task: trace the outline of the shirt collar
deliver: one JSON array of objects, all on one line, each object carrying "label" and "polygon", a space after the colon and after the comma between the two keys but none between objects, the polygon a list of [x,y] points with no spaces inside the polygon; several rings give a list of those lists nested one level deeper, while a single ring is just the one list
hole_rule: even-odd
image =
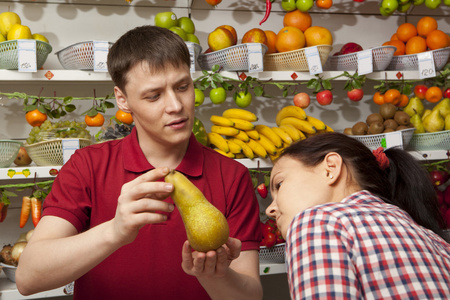
[{"label": "shirt collar", "polygon": [[[134,127],[129,135],[123,139],[122,144],[123,150],[122,154],[123,156],[124,168],[125,170],[137,173],[142,173],[155,168],[147,161],[147,160],[141,149],[138,141],[136,128]],[[187,151],[181,163],[177,166],[176,170],[192,177],[197,177],[202,175],[203,170],[204,154],[203,156],[202,146],[195,138],[194,134],[191,134]]]}]

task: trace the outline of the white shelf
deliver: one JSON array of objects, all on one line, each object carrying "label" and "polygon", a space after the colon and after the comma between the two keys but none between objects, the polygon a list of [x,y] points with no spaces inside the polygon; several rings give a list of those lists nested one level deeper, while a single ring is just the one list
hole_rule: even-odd
[{"label": "white shelf", "polygon": [[64,289],[63,287],[43,292],[39,293],[29,296],[25,296],[21,295],[17,289],[16,284],[8,279],[7,279],[5,275],[2,270],[0,277],[0,299],[5,300],[33,299],[37,299],[54,297],[61,296],[69,296],[64,293]]},{"label": "white shelf", "polygon": [[261,263],[260,266],[260,276],[267,275],[282,274],[287,272],[285,263],[271,264],[269,264]]},{"label": "white shelf", "polygon": [[0,180],[11,180],[30,179],[34,179],[34,177],[39,178],[53,178],[57,175],[50,175],[50,171],[56,170],[58,173],[62,166],[38,166],[31,164],[33,165],[22,167],[0,168]]}]

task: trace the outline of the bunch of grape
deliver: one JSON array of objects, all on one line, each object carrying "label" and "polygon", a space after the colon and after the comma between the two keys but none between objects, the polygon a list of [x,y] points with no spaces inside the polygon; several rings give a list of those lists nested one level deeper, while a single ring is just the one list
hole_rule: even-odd
[{"label": "bunch of grape", "polygon": [[120,125],[116,123],[114,126],[108,126],[102,137],[99,139],[104,140],[112,140],[122,138],[126,136],[131,133],[131,131],[134,126],[133,124],[129,125],[123,124]]},{"label": "bunch of grape", "polygon": [[28,145],[29,144],[37,143],[43,141],[49,140],[57,138],[77,138],[90,139],[92,134],[86,129],[87,126],[85,122],[80,122],[65,120],[67,121],[60,121],[52,123],[50,120],[46,120],[41,126],[36,126],[32,128],[26,141]]}]

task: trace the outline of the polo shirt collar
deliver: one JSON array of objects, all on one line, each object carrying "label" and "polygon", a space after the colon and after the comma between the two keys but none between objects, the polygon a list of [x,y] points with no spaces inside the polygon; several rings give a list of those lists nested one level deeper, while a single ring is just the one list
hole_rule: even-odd
[{"label": "polo shirt collar", "polygon": [[[138,142],[136,128],[134,127],[129,135],[122,140],[122,153],[125,170],[137,173],[142,173],[155,168],[147,161]],[[201,144],[195,138],[194,134],[191,134],[187,151],[181,163],[177,166],[176,170],[193,177],[197,177],[202,175],[202,166],[203,168],[204,157]]]}]

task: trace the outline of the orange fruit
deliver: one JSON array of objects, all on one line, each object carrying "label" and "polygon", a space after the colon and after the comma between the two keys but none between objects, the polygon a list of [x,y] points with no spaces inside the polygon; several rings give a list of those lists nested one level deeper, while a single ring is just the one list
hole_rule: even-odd
[{"label": "orange fruit", "polygon": [[237,33],[234,27],[230,25],[222,25],[217,27],[218,28],[224,28],[230,31],[233,37],[234,46],[235,45],[236,45],[238,40]]},{"label": "orange fruit", "polygon": [[398,39],[406,43],[408,40],[415,36],[417,36],[417,30],[415,26],[413,24],[409,23],[403,23],[397,28],[397,32],[396,32]]},{"label": "orange fruit", "polygon": [[397,34],[395,33],[391,36],[390,41],[399,40]]},{"label": "orange fruit", "polygon": [[423,52],[427,50],[427,46],[426,41],[425,39],[419,36],[415,36],[407,41],[405,49],[405,54],[409,55]]},{"label": "orange fruit", "polygon": [[91,117],[87,115],[85,115],[85,123],[89,126],[94,127],[98,127],[103,125],[104,123],[104,117],[102,114],[98,113],[93,117]]},{"label": "orange fruit", "polygon": [[374,95],[373,98],[374,103],[379,104],[377,105],[381,105],[385,103],[384,96],[384,95],[377,91]]},{"label": "orange fruit", "polygon": [[391,103],[395,105],[396,105],[400,102],[401,98],[401,94],[399,90],[395,89],[390,89],[385,92],[384,97],[385,103]]},{"label": "orange fruit", "polygon": [[265,32],[267,43],[268,49],[267,54],[276,53],[277,51],[275,46],[277,35],[276,33],[270,30],[266,30],[263,32]]},{"label": "orange fruit", "polygon": [[425,16],[420,19],[417,24],[417,31],[419,36],[425,37],[431,32],[434,30],[436,30],[438,26],[437,22],[434,18],[429,16]]},{"label": "orange fruit", "polygon": [[46,120],[47,120],[47,115],[41,112],[37,109],[36,109],[26,113],[25,117],[27,122],[32,126],[34,127],[39,126]]},{"label": "orange fruit", "polygon": [[283,18],[283,27],[290,26],[299,28],[303,32],[307,29],[312,25],[312,19],[309,13],[307,12],[303,12],[297,9],[286,13]]},{"label": "orange fruit", "polygon": [[388,45],[396,47],[396,51],[394,52],[394,56],[403,55],[405,54],[405,47],[406,49],[405,43],[399,40],[392,40],[394,41],[390,41]]},{"label": "orange fruit", "polygon": [[133,123],[133,118],[131,114],[123,111],[119,109],[116,113],[115,116],[118,120],[125,124],[127,124],[129,125]]},{"label": "orange fruit", "polygon": [[319,26],[310,26],[304,33],[306,41],[306,45],[307,47],[319,45],[332,45],[333,41],[332,35],[331,33],[327,28]]},{"label": "orange fruit", "polygon": [[316,1],[316,6],[322,9],[329,9],[332,5],[333,4],[332,0],[316,0],[315,3]]},{"label": "orange fruit", "polygon": [[438,87],[436,86],[432,86],[434,87],[429,87],[426,92],[425,97],[426,100],[432,103],[435,103],[439,101],[443,98],[443,94],[442,90]]},{"label": "orange fruit", "polygon": [[295,50],[305,47],[305,37],[302,31],[296,27],[287,26],[281,29],[277,35],[276,41],[275,45],[278,52],[283,52]]},{"label": "orange fruit", "polygon": [[427,46],[430,50],[434,50],[444,48],[448,46],[448,41],[447,34],[440,30],[434,30],[429,33],[428,34],[426,38],[426,44]]},{"label": "orange fruit", "polygon": [[397,105],[399,107],[404,107],[408,105],[409,101],[409,97],[407,95],[403,94],[401,94],[400,101]]}]

